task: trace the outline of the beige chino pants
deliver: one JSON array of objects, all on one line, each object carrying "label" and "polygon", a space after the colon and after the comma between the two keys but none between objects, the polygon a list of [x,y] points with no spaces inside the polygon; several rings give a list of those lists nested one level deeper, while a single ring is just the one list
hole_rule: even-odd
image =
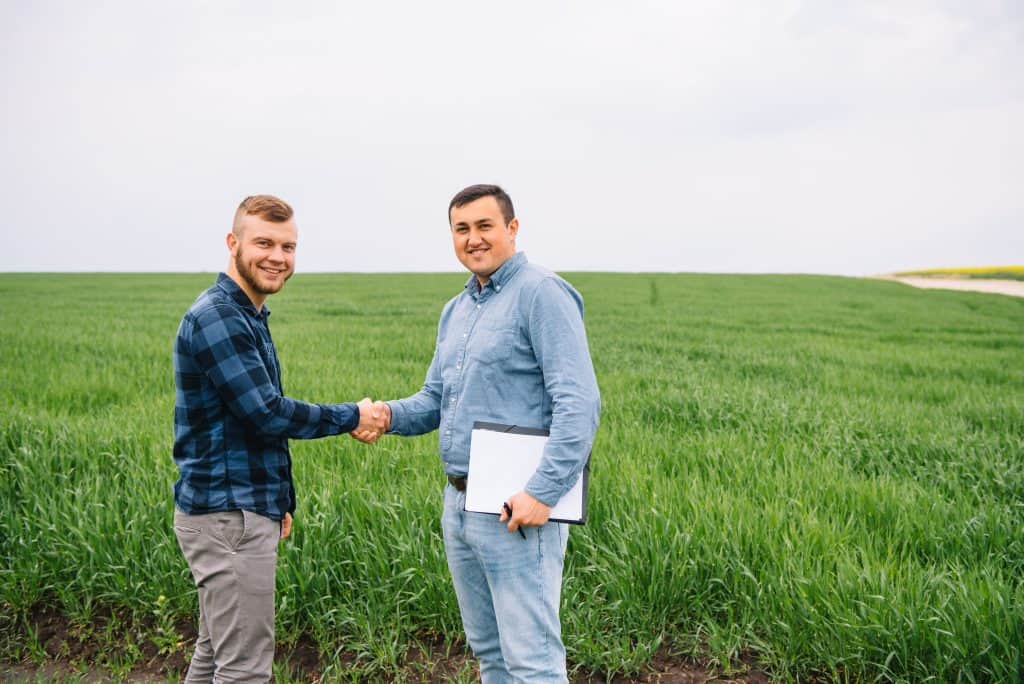
[{"label": "beige chino pants", "polygon": [[192,516],[176,509],[174,521],[175,533],[198,590],[200,616],[197,643],[185,680],[186,684],[233,682],[267,682],[271,676],[274,650],[274,598],[277,549],[280,536],[280,523],[264,516],[247,511],[233,511]]}]

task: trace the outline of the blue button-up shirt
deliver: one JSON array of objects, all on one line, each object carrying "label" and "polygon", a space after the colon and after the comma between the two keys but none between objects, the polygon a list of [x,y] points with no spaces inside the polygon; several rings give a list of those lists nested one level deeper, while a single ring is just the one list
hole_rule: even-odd
[{"label": "blue button-up shirt", "polygon": [[391,432],[404,435],[420,434],[438,429],[440,453],[446,473],[463,477],[468,471],[472,423],[479,421],[549,429],[550,433],[539,468],[528,481],[525,491],[546,505],[553,505],[574,485],[587,460],[598,424],[600,397],[583,326],[583,298],[569,283],[550,271],[528,262],[524,253],[516,253],[493,274],[482,289],[474,275],[467,281],[464,291],[448,302],[441,313],[434,355],[421,391],[407,398],[389,403],[392,413]]},{"label": "blue button-up shirt", "polygon": [[183,512],[194,514],[244,509],[278,520],[296,507],[287,438],[313,438],[349,432],[358,425],[358,407],[352,403],[324,405],[302,402],[283,396],[280,367],[267,322],[270,311],[265,307],[257,311],[247,294],[223,272],[213,286],[200,295],[183,317],[176,338],[174,360],[176,390],[173,457],[181,473],[174,487],[175,503]]}]

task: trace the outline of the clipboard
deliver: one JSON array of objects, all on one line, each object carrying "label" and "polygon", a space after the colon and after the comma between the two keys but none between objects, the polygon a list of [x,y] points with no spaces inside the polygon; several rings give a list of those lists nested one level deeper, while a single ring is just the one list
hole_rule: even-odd
[{"label": "clipboard", "polygon": [[[465,503],[465,511],[500,515],[502,504],[513,494],[523,489],[539,465],[550,431],[543,429],[477,421],[473,423]],[[589,457],[576,483],[551,509],[550,521],[582,525],[586,520],[589,477]]]}]

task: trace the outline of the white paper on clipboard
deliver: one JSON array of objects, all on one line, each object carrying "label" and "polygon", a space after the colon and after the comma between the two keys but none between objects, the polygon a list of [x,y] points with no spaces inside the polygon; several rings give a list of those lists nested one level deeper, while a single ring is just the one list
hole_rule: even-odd
[{"label": "white paper on clipboard", "polygon": [[[465,507],[466,511],[500,515],[503,502],[523,489],[538,467],[548,438],[546,430],[488,423],[476,422],[472,431]],[[551,510],[550,521],[585,524],[588,469],[586,466],[576,483]]]}]

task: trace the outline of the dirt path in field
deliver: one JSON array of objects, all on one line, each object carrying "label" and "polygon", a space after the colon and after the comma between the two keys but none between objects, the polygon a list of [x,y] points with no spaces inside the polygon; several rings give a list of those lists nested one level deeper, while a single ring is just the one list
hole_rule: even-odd
[{"label": "dirt path in field", "polygon": [[897,281],[914,287],[930,289],[946,289],[968,291],[974,291],[1024,297],[1024,281],[1005,280],[937,278],[887,275],[878,277],[881,279]]}]

